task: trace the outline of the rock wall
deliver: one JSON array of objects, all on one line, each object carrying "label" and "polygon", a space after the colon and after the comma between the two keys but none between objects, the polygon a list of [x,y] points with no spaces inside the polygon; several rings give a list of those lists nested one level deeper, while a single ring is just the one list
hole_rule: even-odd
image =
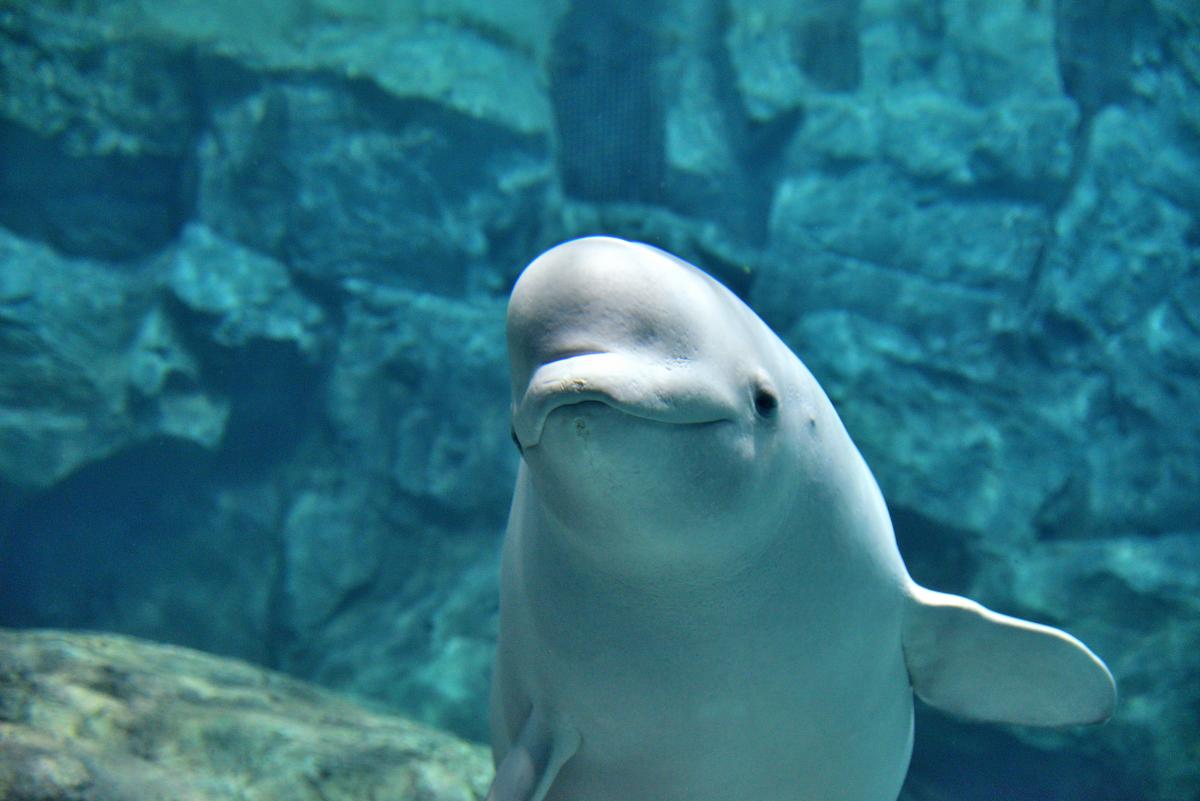
[{"label": "rock wall", "polygon": [[1073,630],[1113,665],[1124,696],[1115,721],[1097,732],[1054,734],[976,729],[924,713],[908,798],[1193,798],[1200,787],[1200,601],[1200,371],[1200,15],[1191,1],[895,0],[567,2],[377,4],[358,0],[157,2],[67,0],[0,7],[0,624],[101,627],[239,656],[374,699],[481,740],[495,628],[495,556],[517,458],[508,441],[503,301],[519,267],[556,240],[601,231],[650,241],[703,265],[747,299],[817,373],[882,483],[913,575],[925,583]]}]

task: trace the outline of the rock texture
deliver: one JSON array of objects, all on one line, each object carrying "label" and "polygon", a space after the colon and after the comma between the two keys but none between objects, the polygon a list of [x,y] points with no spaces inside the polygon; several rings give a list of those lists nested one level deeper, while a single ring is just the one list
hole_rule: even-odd
[{"label": "rock texture", "polygon": [[387,798],[427,801],[467,801],[484,798],[492,770],[486,750],[400,718],[379,714],[306,683],[241,663],[185,649],[114,636],[64,632],[0,630],[0,798],[9,801],[136,801],[166,798],[195,801],[236,797],[256,801]]},{"label": "rock texture", "polygon": [[509,444],[502,307],[516,271],[544,248],[571,235],[609,233],[652,242],[706,267],[749,301],[791,344],[826,386],[885,490],[910,567],[920,581],[1077,632],[1115,667],[1123,700],[1111,725],[1076,735],[986,730],[923,714],[908,799],[1199,797],[1200,639],[1195,560],[1200,540],[1200,16],[1193,1],[769,0],[377,4],[369,0],[251,0],[200,2],[65,0],[0,6],[0,625],[106,628],[237,656],[366,696],[483,741],[490,655],[495,635],[495,557],[518,456]]}]

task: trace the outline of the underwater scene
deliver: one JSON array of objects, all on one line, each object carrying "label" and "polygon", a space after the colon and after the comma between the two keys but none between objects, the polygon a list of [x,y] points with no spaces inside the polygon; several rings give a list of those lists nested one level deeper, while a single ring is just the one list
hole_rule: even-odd
[{"label": "underwater scene", "polygon": [[1178,0],[0,0],[0,801],[363,801],[1200,801],[1200,2]]}]

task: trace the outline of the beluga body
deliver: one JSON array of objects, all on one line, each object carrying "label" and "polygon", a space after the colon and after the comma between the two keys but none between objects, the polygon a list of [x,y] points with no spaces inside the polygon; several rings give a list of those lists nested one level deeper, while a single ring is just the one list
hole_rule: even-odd
[{"label": "beluga body", "polygon": [[523,454],[502,556],[500,635],[493,680],[492,733],[497,772],[489,799],[501,801],[882,801],[897,797],[912,753],[914,693],[934,706],[967,718],[1044,726],[1102,722],[1115,705],[1115,684],[1101,661],[1079,641],[1056,629],[997,614],[971,601],[920,587],[904,568],[881,492],[823,390],[797,357],[744,303],[706,273],[656,248],[598,236],[568,242],[545,253],[526,268],[513,289],[508,315],[513,437]]}]

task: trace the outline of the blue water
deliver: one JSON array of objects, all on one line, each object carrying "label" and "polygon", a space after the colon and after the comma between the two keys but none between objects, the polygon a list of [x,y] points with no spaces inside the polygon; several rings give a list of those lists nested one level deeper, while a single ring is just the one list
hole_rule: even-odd
[{"label": "blue water", "polygon": [[908,566],[920,582],[1077,633],[1113,667],[1123,699],[1106,727],[1047,734],[961,724],[922,709],[906,799],[1200,799],[1200,422],[1200,11],[1192,0],[935,0],[737,0],[384,4],[271,0],[237,4],[66,0],[0,4],[0,625],[118,631],[249,660],[373,700],[478,741],[486,740],[488,679],[496,632],[496,556],[519,456],[510,443],[503,304],[519,269],[550,245],[596,232],[653,243],[710,271],[753,306],[821,380],[887,496]]}]

